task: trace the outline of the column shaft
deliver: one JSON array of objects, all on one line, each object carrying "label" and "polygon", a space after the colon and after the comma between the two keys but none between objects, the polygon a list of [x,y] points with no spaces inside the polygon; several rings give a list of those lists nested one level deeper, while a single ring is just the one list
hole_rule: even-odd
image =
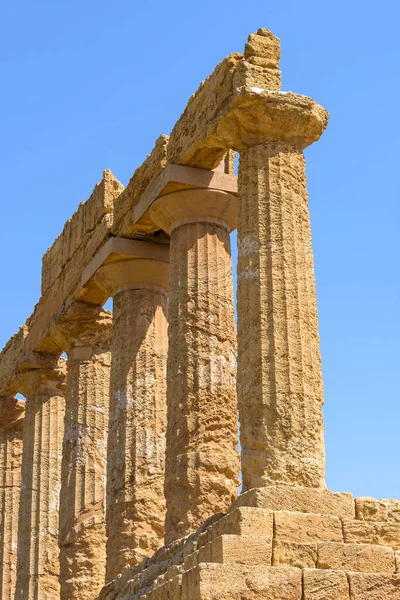
[{"label": "column shaft", "polygon": [[[15,420],[15,408],[23,402],[12,399],[6,399],[0,398],[0,496],[0,597],[4,600],[14,600],[16,581],[17,553],[18,519],[21,479],[21,473],[23,438],[22,428],[24,419]],[[5,411],[14,413],[11,420],[4,413]],[[23,407],[18,407],[23,413]]]},{"label": "column shaft", "polygon": [[59,599],[59,561],[58,538],[59,495],[60,487],[63,423],[65,408],[64,397],[59,387],[60,381],[54,380],[40,381],[40,373],[32,375],[32,387],[25,392],[27,397],[23,441],[22,477],[19,518],[18,549],[16,599],[31,600],[55,600]]},{"label": "column shaft", "polygon": [[108,445],[107,486],[107,581],[112,580],[124,569],[137,563],[161,546],[164,532],[165,502],[163,490],[164,476],[166,413],[167,309],[166,292],[149,286],[141,289],[126,289],[114,294],[110,406],[110,423]]},{"label": "column shaft", "polygon": [[166,529],[165,539],[167,543],[192,531],[213,514],[225,511],[237,494],[238,478],[236,380],[236,353],[232,275],[229,233],[225,227],[205,221],[180,225],[171,232],[170,260],[169,350],[168,363],[168,415],[165,489],[167,504]]},{"label": "column shaft", "polygon": [[54,340],[68,355],[67,372],[66,407],[60,502],[60,531],[59,535],[61,600],[94,600],[105,581],[105,558],[106,552],[105,515],[106,444],[108,428],[111,319],[111,314],[100,307],[77,302],[68,307],[55,324],[52,333]]},{"label": "column shaft", "polygon": [[[106,451],[108,424],[110,355],[107,347],[93,351],[89,349],[74,348],[69,352],[66,397],[65,431],[63,447],[62,477],[60,507],[60,569],[61,599],[93,600],[105,583],[105,499]],[[84,356],[89,352],[90,358]]]},{"label": "column shaft", "polygon": [[238,278],[238,393],[242,455],[243,490],[276,482],[282,482],[313,487],[324,486],[325,464],[322,415],[323,395],[313,259],[304,158],[301,151],[288,143],[266,143],[248,148],[241,153],[239,173]]}]

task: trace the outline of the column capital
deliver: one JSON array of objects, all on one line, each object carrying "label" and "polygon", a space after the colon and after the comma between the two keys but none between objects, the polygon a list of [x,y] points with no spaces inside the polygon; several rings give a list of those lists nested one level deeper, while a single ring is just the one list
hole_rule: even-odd
[{"label": "column capital", "polygon": [[168,290],[169,278],[169,270],[168,263],[159,260],[140,258],[112,262],[103,266],[96,272],[95,279],[97,284],[108,293],[109,296],[113,297],[118,293],[125,290],[134,289],[155,289],[164,293]]},{"label": "column capital", "polygon": [[185,224],[197,222],[208,222],[217,224],[230,232],[237,227],[237,196],[232,193],[220,190],[208,188],[188,188],[167,193],[157,198],[151,206],[149,212],[151,220],[170,234],[178,227]]},{"label": "column capital", "polygon": [[56,363],[50,367],[43,366],[23,371],[19,377],[15,387],[28,399],[34,393],[39,393],[45,395],[63,395],[65,390],[66,372],[66,360],[60,357]]},{"label": "column capital", "polygon": [[58,318],[52,329],[52,336],[54,340],[68,355],[68,359],[89,360],[94,352],[107,352],[110,346],[111,336],[112,314],[108,311],[99,306],[90,305],[80,302],[75,302],[68,307]]},{"label": "column capital", "polygon": [[22,430],[23,426],[25,407],[25,402],[16,398],[17,397],[11,395],[9,396],[0,397],[0,429],[11,429]]},{"label": "column capital", "polygon": [[169,245],[165,243],[156,243],[152,241],[120,238],[113,237],[109,239],[84,270],[82,276],[81,289],[78,294],[78,299],[89,303],[95,298],[96,304],[99,299],[103,302],[109,298],[115,296],[118,292],[128,289],[153,288],[166,291],[169,283]]},{"label": "column capital", "polygon": [[309,97],[290,92],[274,91],[253,87],[244,86],[236,91],[234,100],[226,117],[217,126],[218,137],[228,147],[240,152],[251,146],[272,142],[288,142],[302,150],[319,139],[328,124],[329,113],[320,105]]}]

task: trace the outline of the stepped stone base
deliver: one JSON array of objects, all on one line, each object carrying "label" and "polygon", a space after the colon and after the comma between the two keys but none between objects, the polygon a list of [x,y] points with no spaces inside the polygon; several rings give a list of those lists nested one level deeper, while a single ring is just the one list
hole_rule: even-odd
[{"label": "stepped stone base", "polygon": [[332,493],[328,490],[303,488],[285,485],[276,485],[243,493],[234,503],[227,515],[215,515],[193,534],[162,548],[135,568],[126,570],[115,580],[106,585],[99,596],[100,600],[390,600],[400,600],[400,502],[395,500],[375,500],[371,498],[353,498],[351,494]]}]

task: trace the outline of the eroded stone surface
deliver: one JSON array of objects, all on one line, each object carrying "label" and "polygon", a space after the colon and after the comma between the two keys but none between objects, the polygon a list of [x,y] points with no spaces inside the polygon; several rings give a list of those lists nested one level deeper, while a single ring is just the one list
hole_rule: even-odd
[{"label": "eroded stone surface", "polygon": [[328,569],[349,571],[364,572],[394,573],[395,569],[394,554],[393,550],[389,547],[369,545],[370,544],[332,543],[318,543],[318,556],[317,567],[321,569]]},{"label": "eroded stone surface", "polygon": [[272,541],[273,535],[273,512],[268,510],[253,508],[242,507],[233,510],[214,524],[211,529],[213,538],[226,534],[262,536]]},{"label": "eroded stone surface", "polygon": [[350,595],[350,600],[400,600],[400,580],[398,576],[391,576],[383,574],[349,573]]},{"label": "eroded stone surface", "polygon": [[232,565],[202,564],[184,574],[182,580],[182,600],[243,600],[276,600],[282,598],[286,600],[302,600],[302,586],[301,571],[297,569],[273,567]]},{"label": "eroded stone surface", "polygon": [[323,515],[300,513],[284,511],[278,511],[274,513],[274,538],[278,540],[283,540],[297,542],[301,543],[305,542],[322,541],[343,541],[342,525],[338,517],[331,515]]},{"label": "eroded stone surface", "polygon": [[259,488],[254,488],[242,493],[235,502],[233,506],[241,506],[256,507],[274,510],[282,510],[311,513],[324,514],[329,514],[341,517],[355,519],[354,497],[349,493],[338,493],[323,489],[319,489],[290,485],[281,485],[277,484]]},{"label": "eroded stone surface", "polygon": [[356,543],[373,544],[383,546],[388,546],[396,550],[400,549],[400,523],[376,522],[372,522],[343,519],[343,525],[344,541],[347,543]]},{"label": "eroded stone surface", "polygon": [[165,290],[160,289],[130,289],[117,293],[114,298],[111,390],[110,395],[110,429],[108,445],[107,498],[107,581],[111,580],[125,568],[139,563],[143,558],[156,550],[162,543],[164,533],[165,501],[163,488],[166,418],[166,368],[168,343],[167,332],[167,302]]},{"label": "eroded stone surface", "polygon": [[239,173],[238,277],[238,393],[242,455],[243,489],[263,487],[274,481],[317,488],[324,487],[325,463],[322,408],[323,394],[313,260],[305,174],[304,156],[300,150],[287,143],[271,143],[248,148],[241,153]]},{"label": "eroded stone surface", "polygon": [[67,368],[66,404],[60,500],[60,518],[59,535],[61,600],[92,600],[98,594],[105,582],[106,539],[105,534],[105,495],[106,453],[108,426],[111,325],[111,314],[99,308],[76,303],[60,318],[54,335],[68,355]]},{"label": "eroded stone surface", "polygon": [[107,555],[106,579],[111,580],[122,571],[137,564],[161,545],[164,531],[165,503],[163,489],[164,483],[166,411],[167,312],[167,293],[169,281],[168,246],[142,241],[129,242],[125,240],[118,247],[116,257],[114,252],[98,255],[89,271],[93,284],[102,288],[108,297],[113,297],[113,333],[110,396],[110,423],[107,454]]},{"label": "eroded stone surface", "polygon": [[[336,597],[349,599],[349,575],[357,571],[363,573],[385,573],[391,577],[374,583],[378,590],[382,584],[393,593],[395,567],[394,552],[391,548],[375,545],[347,543],[340,541],[319,541],[328,538],[342,538],[340,519],[334,515],[323,515],[277,511],[248,507],[241,507],[233,510],[221,518],[213,520],[190,536],[162,548],[154,556],[132,570],[128,570],[118,579],[103,590],[101,600],[119,600],[126,597],[145,598],[150,594],[161,600],[168,598],[169,589],[173,589],[178,599],[183,592],[180,583],[191,586],[191,593],[195,594],[199,584],[194,576],[203,566],[228,565],[258,566],[267,565],[271,559],[273,568],[293,568],[302,569],[302,597],[332,600]],[[244,598],[255,590],[251,587],[243,589]],[[253,598],[264,598],[264,590]],[[167,582],[176,577],[173,588]],[[293,541],[289,538],[295,538],[302,541]],[[217,586],[216,593],[221,589]]]},{"label": "eroded stone surface", "polygon": [[385,521],[400,522],[400,501],[393,499],[386,499],[378,500],[368,497],[355,498],[356,514],[357,519],[368,521]]},{"label": "eroded stone surface", "polygon": [[300,543],[283,540],[274,540],[273,547],[273,566],[289,566],[301,568],[315,568],[317,561],[317,542],[308,542]]},{"label": "eroded stone surface", "polygon": [[271,539],[261,536],[234,535],[230,534],[217,537],[201,548],[198,553],[197,562],[202,563],[210,562],[215,563],[228,563],[248,565],[271,565],[272,557],[272,543]]},{"label": "eroded stone surface", "polygon": [[[230,222],[234,213],[232,206],[236,199],[228,194],[214,194],[215,212],[208,219],[204,214],[202,205],[212,206],[207,189],[188,193],[184,191],[166,195],[156,202],[156,208],[151,214],[171,234],[170,263],[169,348],[167,376],[168,380],[167,395],[168,411],[165,490],[167,506],[165,539],[167,543],[192,531],[213,514],[225,511],[236,496],[239,470],[237,448],[235,330],[233,308],[233,290],[229,232]],[[182,206],[187,214],[184,221]]]},{"label": "eroded stone surface", "polygon": [[305,569],[303,573],[303,600],[350,600],[349,590],[349,586],[346,574],[342,571]]},{"label": "eroded stone surface", "polygon": [[48,370],[40,368],[26,373],[20,381],[20,389],[27,399],[24,424],[21,490],[19,513],[19,523],[23,523],[18,532],[16,599],[27,600],[38,598],[45,600],[56,600],[60,598],[59,581],[59,560],[58,537],[59,513],[59,496],[61,480],[61,465],[65,407],[64,397],[66,366],[61,358],[57,369]]},{"label": "eroded stone surface", "polygon": [[23,438],[24,408],[24,402],[11,397],[0,397],[0,597],[4,600],[14,600],[16,580],[18,528],[18,518],[20,495]]}]

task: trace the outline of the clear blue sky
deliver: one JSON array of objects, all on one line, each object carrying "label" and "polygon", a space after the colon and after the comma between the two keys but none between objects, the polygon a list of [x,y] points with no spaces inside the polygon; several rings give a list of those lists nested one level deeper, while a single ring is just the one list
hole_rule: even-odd
[{"label": "clear blue sky", "polygon": [[1,136],[0,157],[2,215],[1,306],[0,347],[22,325],[39,298],[41,258],[79,202],[86,199],[105,168],[110,168],[125,185],[160,133],[169,133],[190,95],[226,54],[242,50],[248,34],[260,27],[270,28],[282,41],[283,89],[312,96],[331,112],[330,126],[319,143],[307,150],[309,188],[313,233],[326,397],[325,404],[328,485],[332,489],[382,497],[400,497],[399,314],[399,239],[400,221],[398,176],[399,170],[399,7],[397,1],[284,1],[181,2],[98,0],[59,2],[22,0],[1,5],[0,57],[2,90],[0,101]]}]

